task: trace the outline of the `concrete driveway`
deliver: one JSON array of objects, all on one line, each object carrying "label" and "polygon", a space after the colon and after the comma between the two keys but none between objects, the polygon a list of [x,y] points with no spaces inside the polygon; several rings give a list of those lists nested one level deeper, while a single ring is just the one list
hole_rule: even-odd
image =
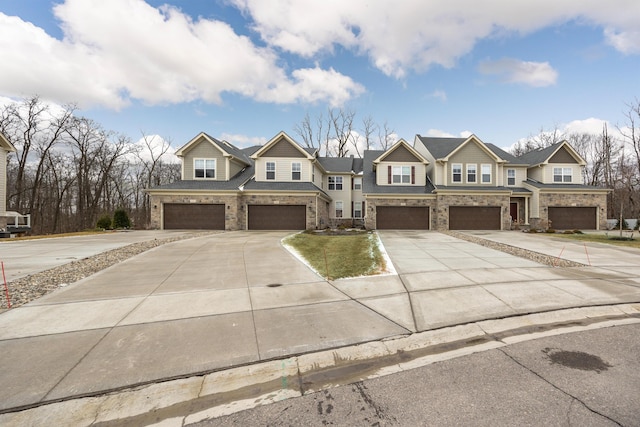
[{"label": "concrete driveway", "polygon": [[156,239],[160,239],[188,234],[188,231],[160,230],[133,230],[131,231],[115,231],[110,233],[28,240],[0,239],[0,261],[4,262],[6,279],[10,281],[59,266],[67,263],[131,244]]},{"label": "concrete driveway", "polygon": [[292,256],[279,242],[286,232],[229,232],[170,243],[130,259],[33,302],[0,314],[0,411],[209,372],[243,364],[375,340],[479,320],[571,307],[640,301],[640,282],[635,274],[597,268],[571,269],[552,268],[435,232],[380,232],[380,236],[399,274],[327,282]]}]

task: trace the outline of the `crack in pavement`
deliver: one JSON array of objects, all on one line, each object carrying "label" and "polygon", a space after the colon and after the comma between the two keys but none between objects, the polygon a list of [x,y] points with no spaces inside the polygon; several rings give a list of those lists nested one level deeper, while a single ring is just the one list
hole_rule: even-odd
[{"label": "crack in pavement", "polygon": [[[563,394],[571,398],[573,402],[578,402],[585,408],[592,413],[600,416],[608,420],[617,425],[622,427],[623,425],[614,419],[592,408],[583,401],[577,397],[569,393],[556,385],[537,372],[525,365],[510,354],[506,352],[502,347],[495,349],[501,352],[515,363],[531,373],[549,385]],[[571,404],[569,410],[569,412],[571,408]],[[566,414],[569,416],[569,413]]]}]

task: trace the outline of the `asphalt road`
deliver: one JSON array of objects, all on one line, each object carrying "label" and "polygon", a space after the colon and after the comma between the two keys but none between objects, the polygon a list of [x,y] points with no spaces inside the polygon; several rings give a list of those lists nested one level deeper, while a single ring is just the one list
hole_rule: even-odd
[{"label": "asphalt road", "polygon": [[299,398],[287,400],[199,423],[191,426],[386,426],[390,425],[407,426],[505,426],[551,425],[556,426],[640,426],[640,324],[632,324],[542,338],[433,364],[426,367],[322,391]]}]

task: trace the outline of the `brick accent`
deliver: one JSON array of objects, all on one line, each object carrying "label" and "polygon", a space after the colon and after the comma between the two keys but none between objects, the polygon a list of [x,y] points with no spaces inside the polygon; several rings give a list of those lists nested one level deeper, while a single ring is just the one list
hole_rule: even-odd
[{"label": "brick accent", "polygon": [[151,221],[150,228],[155,229],[161,229],[163,224],[161,216],[162,204],[167,203],[202,204],[225,204],[225,229],[230,231],[235,230],[247,230],[248,210],[247,205],[273,205],[276,201],[280,205],[306,205],[306,229],[316,229],[316,211],[318,211],[318,228],[325,228],[329,222],[329,206],[327,202],[318,198],[319,209],[316,209],[316,196],[298,196],[250,195],[239,194],[223,195],[195,195],[181,196],[173,195],[151,196]]},{"label": "brick accent", "polygon": [[541,193],[539,197],[540,205],[540,218],[531,218],[531,226],[542,229],[547,228],[548,222],[548,207],[597,207],[598,213],[598,227],[603,230],[607,228],[606,222],[607,218],[607,198],[606,194],[554,193]]},{"label": "brick accent", "polygon": [[449,206],[501,206],[501,221],[502,229],[506,230],[510,229],[511,224],[509,208],[510,199],[510,195],[464,195],[437,195],[437,206],[436,215],[434,215],[435,229],[440,230],[449,230]]}]

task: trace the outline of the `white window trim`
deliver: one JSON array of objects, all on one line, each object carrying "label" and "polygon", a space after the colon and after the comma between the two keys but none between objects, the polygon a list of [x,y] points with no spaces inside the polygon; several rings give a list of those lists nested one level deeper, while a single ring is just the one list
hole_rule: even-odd
[{"label": "white window trim", "polygon": [[[328,181],[327,179],[328,185],[328,190],[335,191],[342,191],[344,188],[344,181],[342,176],[330,175],[332,176],[328,176]],[[332,190],[331,185],[332,185],[331,181],[332,177],[334,181],[333,184],[334,188]],[[341,188],[339,189],[337,188],[338,184],[338,179],[341,180],[339,184]]]},{"label": "white window trim", "polygon": [[[354,204],[354,208],[353,217],[359,219],[360,219],[363,217],[362,212],[362,202],[360,201],[355,201]],[[356,211],[360,213],[360,215],[356,215]],[[359,204],[359,209],[358,207]]]},{"label": "white window trim", "polygon": [[[569,183],[573,182],[573,168],[569,167],[554,167],[553,170],[553,182],[556,183]],[[556,176],[560,176],[560,180],[556,182]],[[556,170],[560,170],[560,174],[556,174]],[[568,180],[564,179],[568,176]]]},{"label": "white window trim", "polygon": [[[265,179],[271,181],[277,180],[276,179],[276,168],[277,170],[276,162],[270,161],[265,163]],[[272,179],[268,178],[270,172],[273,172],[273,177]],[[269,170],[269,165],[272,164],[273,164],[273,171]]]},{"label": "white window trim", "polygon": [[[517,175],[516,169],[507,169],[507,186],[514,186],[516,185],[516,181]],[[513,178],[513,183],[509,183],[509,179],[512,178]],[[513,177],[510,177],[510,172],[514,173],[513,174]]]},{"label": "white window trim", "polygon": [[[480,182],[483,184],[491,184],[492,182],[492,165],[490,164],[481,164]],[[488,167],[488,172],[489,180],[487,181],[484,180],[484,176],[486,175],[484,172],[485,167]]]},{"label": "white window trim", "polygon": [[360,177],[354,177],[354,190],[361,190],[362,188],[362,178]]},{"label": "white window trim", "polygon": [[[302,167],[301,162],[292,162],[291,167],[292,174],[291,177],[292,181],[300,181],[302,178]],[[298,172],[299,176],[296,180],[296,178],[294,178],[294,173]],[[294,168],[297,164],[297,172]]]},{"label": "white window trim", "polygon": [[[344,203],[341,201],[335,201],[335,206],[334,212],[335,218],[343,218],[344,216]],[[338,215],[338,210],[340,210],[340,215]],[[340,205],[340,208],[338,208],[338,205]]]},{"label": "white window trim", "polygon": [[[453,183],[462,183],[463,181],[463,165],[459,163],[454,163],[453,165],[452,163],[451,172],[452,172],[451,181]],[[460,180],[456,181],[455,178],[455,172],[456,166],[458,166],[460,171]]]},{"label": "white window trim", "polygon": [[[217,159],[213,158],[193,158],[193,175],[194,179],[201,180],[215,180],[217,172]],[[202,177],[196,177],[196,163],[199,161],[204,161],[204,166],[203,170],[204,176]],[[206,172],[208,169],[211,170],[211,168],[207,168],[207,162],[213,161],[213,177],[207,177]]]},{"label": "white window trim", "polygon": [[[407,185],[411,184],[411,165],[392,165],[392,185]],[[408,177],[408,181],[405,183],[403,179],[405,176]],[[408,170],[408,174],[403,173],[406,167]],[[395,177],[399,177],[399,181],[395,183]],[[399,169],[399,173],[396,173],[398,169]]]},{"label": "white window trim", "polygon": [[[477,164],[467,164],[466,169],[466,173],[465,177],[467,183],[471,183],[476,184],[478,181],[478,169]],[[474,180],[472,181],[469,180],[469,173],[472,168],[474,172]]]}]

